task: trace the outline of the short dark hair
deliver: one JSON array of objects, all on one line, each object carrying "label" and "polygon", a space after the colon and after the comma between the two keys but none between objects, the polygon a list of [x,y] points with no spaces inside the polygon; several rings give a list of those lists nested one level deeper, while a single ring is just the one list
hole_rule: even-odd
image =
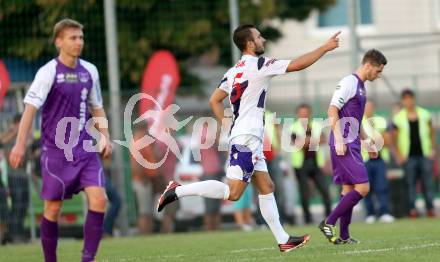
[{"label": "short dark hair", "polygon": [[401,99],[402,99],[407,96],[409,96],[413,98],[415,97],[415,94],[413,90],[408,88],[405,88],[401,93]]},{"label": "short dark hair", "polygon": [[362,60],[362,64],[370,63],[370,64],[378,66],[387,64],[387,60],[385,56],[378,50],[374,49],[369,49],[365,54]]},{"label": "short dark hair", "polygon": [[254,40],[251,29],[256,27],[255,25],[249,24],[243,24],[245,25],[241,25],[234,30],[233,37],[233,41],[234,43],[240,51],[244,51],[246,47],[246,45],[248,41],[252,41]]}]

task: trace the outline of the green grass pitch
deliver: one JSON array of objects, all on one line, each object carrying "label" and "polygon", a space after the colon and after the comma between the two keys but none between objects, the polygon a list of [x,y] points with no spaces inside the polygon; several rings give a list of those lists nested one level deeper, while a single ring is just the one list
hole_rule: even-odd
[{"label": "green grass pitch", "polygon": [[[168,235],[157,235],[146,237],[137,237],[106,239],[101,244],[97,260],[101,262],[122,261],[327,261],[388,261],[440,261],[440,219],[420,219],[418,220],[401,220],[391,224],[378,224],[368,225],[361,223],[354,223],[351,227],[352,236],[362,241],[360,245],[345,245],[337,246],[329,244],[323,237],[316,226],[309,226],[288,228],[288,232],[292,234],[300,234],[307,233],[311,234],[311,240],[306,247],[283,254],[279,252],[271,233],[267,230],[248,232],[234,231],[210,233],[184,233]],[[34,244],[0,247],[0,261],[43,261],[39,243]],[[81,241],[60,241],[58,248],[58,260],[63,262],[74,261],[80,261]]]}]

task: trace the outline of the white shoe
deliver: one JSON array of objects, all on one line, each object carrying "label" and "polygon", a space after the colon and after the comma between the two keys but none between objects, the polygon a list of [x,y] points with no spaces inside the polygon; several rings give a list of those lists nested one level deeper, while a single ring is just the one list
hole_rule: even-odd
[{"label": "white shoe", "polygon": [[384,215],[380,216],[379,221],[383,223],[391,223],[395,221],[395,219],[392,215],[388,214],[382,214]]},{"label": "white shoe", "polygon": [[372,224],[376,222],[376,217],[372,215],[368,216],[367,216],[365,220],[365,223],[370,224]]}]

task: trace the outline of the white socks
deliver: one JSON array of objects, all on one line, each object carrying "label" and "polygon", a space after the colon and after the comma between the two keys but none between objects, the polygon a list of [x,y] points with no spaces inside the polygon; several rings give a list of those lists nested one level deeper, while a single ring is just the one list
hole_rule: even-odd
[{"label": "white socks", "polygon": [[213,180],[208,180],[206,181],[198,182],[186,185],[178,186],[175,191],[178,197],[193,196],[199,196],[207,198],[221,199],[228,200],[230,192],[229,186],[219,181]]},{"label": "white socks", "polygon": [[272,232],[276,239],[279,244],[284,244],[288,242],[289,236],[285,231],[279,220],[279,215],[274,195],[275,194],[271,193],[266,195],[259,195],[259,200],[260,210],[262,215]]},{"label": "white socks", "polygon": [[[207,198],[222,199],[227,200],[229,197],[229,186],[221,182],[214,180],[208,180],[206,181],[198,182],[186,185],[178,186],[176,189],[176,194],[179,198],[189,196],[199,196]],[[278,243],[279,244],[283,244],[287,243],[289,236],[285,231],[281,224],[279,219],[279,215],[277,207],[273,193],[265,195],[259,195],[259,200],[260,210],[263,217],[270,228]]]}]

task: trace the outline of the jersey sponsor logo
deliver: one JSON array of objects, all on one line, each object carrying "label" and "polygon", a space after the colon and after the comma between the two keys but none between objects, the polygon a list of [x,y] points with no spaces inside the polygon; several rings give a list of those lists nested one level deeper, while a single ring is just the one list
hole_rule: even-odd
[{"label": "jersey sponsor logo", "polygon": [[30,90],[28,94],[27,95],[29,98],[34,99],[41,100],[39,101],[43,102],[41,97],[39,97],[37,93],[31,90]]},{"label": "jersey sponsor logo", "polygon": [[84,73],[82,72],[80,73],[79,74],[79,78],[80,82],[84,83],[88,82],[90,78],[88,73]]},{"label": "jersey sponsor logo", "polygon": [[345,103],[344,97],[343,99],[342,97],[338,99],[338,102],[342,105],[346,104]]},{"label": "jersey sponsor logo", "polygon": [[265,66],[268,67],[277,61],[277,59],[271,59],[267,62],[266,62]]},{"label": "jersey sponsor logo", "polygon": [[341,87],[341,85],[337,85],[336,90],[339,90]]},{"label": "jersey sponsor logo", "polygon": [[66,73],[65,76],[66,82],[69,83],[77,83],[78,81],[78,77],[76,73]]},{"label": "jersey sponsor logo", "polygon": [[241,61],[240,61],[236,64],[235,68],[237,68],[245,66],[245,60]]},{"label": "jersey sponsor logo", "polygon": [[65,75],[63,73],[59,73],[59,75],[58,73],[56,77],[57,79],[57,83],[62,83],[66,81],[65,79]]},{"label": "jersey sponsor logo", "polygon": [[88,90],[87,88],[83,88],[81,92],[81,97],[79,119],[79,123],[78,130],[80,131],[85,128],[84,127],[86,122],[86,117],[87,105],[86,103],[88,95]]}]

